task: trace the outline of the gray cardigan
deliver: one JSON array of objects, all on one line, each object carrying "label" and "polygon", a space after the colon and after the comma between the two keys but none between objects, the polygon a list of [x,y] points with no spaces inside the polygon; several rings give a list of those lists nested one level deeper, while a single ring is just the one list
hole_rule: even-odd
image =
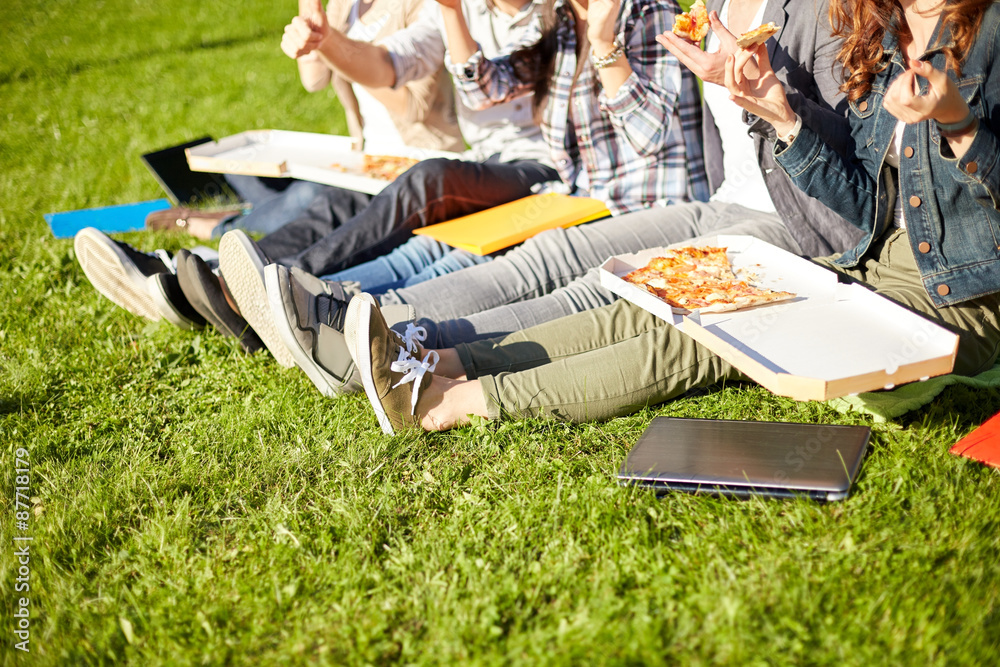
[{"label": "gray cardigan", "polygon": [[[785,86],[789,102],[804,122],[839,152],[847,153],[853,144],[846,115],[847,103],[839,89],[841,66],[834,60],[841,44],[831,36],[827,0],[768,0],[762,22],[773,21],[783,29],[767,43],[770,60],[776,74]],[[857,245],[862,235],[859,230],[817,200],[803,193],[774,161],[772,150],[774,131],[768,123],[744,112],[744,119],[752,135],[764,180],[777,212],[806,256],[822,256],[844,251]],[[711,190],[715,191],[724,178],[721,140],[710,110],[703,103],[703,133],[705,160]],[[724,0],[708,0],[707,8],[718,12]]]}]

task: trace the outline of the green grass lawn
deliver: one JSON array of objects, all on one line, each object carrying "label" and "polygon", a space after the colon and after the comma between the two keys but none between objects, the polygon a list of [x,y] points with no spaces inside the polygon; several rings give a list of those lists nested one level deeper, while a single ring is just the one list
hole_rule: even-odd
[{"label": "green grass lawn", "polygon": [[[359,664],[372,663],[995,664],[1000,639],[1000,479],[996,471],[948,454],[949,445],[1000,409],[1000,392],[950,388],[929,407],[889,423],[873,423],[873,440],[853,495],[845,502],[733,501],[677,494],[663,498],[617,486],[613,474],[653,415],[867,424],[869,417],[775,397],[755,386],[724,386],[608,423],[575,426],[543,421],[476,425],[444,434],[383,437],[363,396],[324,400],[300,371],[280,369],[267,354],[245,357],[230,339],[144,322],[97,295],[75,262],[71,241],[51,238],[42,213],[157,198],[162,194],[139,160],[140,153],[208,133],[219,137],[257,127],[343,133],[342,115],[331,93],[305,94],[277,43],[295,3],[7,0],[0,12],[5,57],[0,62],[0,456],[2,464],[2,633],[5,664]],[[28,450],[32,504],[27,534],[15,528],[15,451]],[[21,595],[30,598],[30,655],[14,650],[15,605]],[[31,534],[29,592],[15,592],[17,569],[13,536]],[[138,232],[125,238],[141,248],[194,246],[194,240]]]}]

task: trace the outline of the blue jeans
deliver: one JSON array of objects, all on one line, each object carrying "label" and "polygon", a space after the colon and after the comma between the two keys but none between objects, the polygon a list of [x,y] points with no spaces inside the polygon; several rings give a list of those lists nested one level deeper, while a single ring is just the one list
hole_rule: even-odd
[{"label": "blue jeans", "polygon": [[502,163],[494,157],[484,162],[443,159],[422,160],[373,197],[336,188],[323,191],[301,217],[259,241],[259,247],[271,261],[319,276],[333,274],[384,255],[409,240],[414,229],[464,216],[530,195],[532,185],[558,179],[558,173],[552,168],[530,160]]},{"label": "blue jeans", "polygon": [[212,234],[213,238],[220,238],[224,233],[233,229],[237,229],[264,234],[270,234],[300,216],[317,196],[330,186],[314,182],[283,178],[266,178],[245,175],[227,174],[225,179],[241,201],[251,204],[252,208],[249,212],[228,218],[214,228]]},{"label": "blue jeans", "polygon": [[362,290],[374,294],[380,294],[390,289],[397,289],[414,285],[461,269],[491,261],[493,256],[481,256],[455,248],[426,236],[415,235],[408,241],[385,255],[340,272],[323,276],[327,280],[358,282]]}]

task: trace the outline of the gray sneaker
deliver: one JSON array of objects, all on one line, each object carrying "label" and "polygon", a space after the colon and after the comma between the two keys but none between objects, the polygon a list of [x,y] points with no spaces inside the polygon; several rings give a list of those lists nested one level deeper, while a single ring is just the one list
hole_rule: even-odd
[{"label": "gray sneaker", "polygon": [[360,389],[353,361],[347,348],[343,333],[343,324],[349,297],[335,282],[327,282],[299,270],[272,264],[265,268],[265,285],[275,329],[297,364],[324,395],[330,397]]},{"label": "gray sneaker", "polygon": [[[169,273],[170,269],[159,255],[142,252],[125,243],[115,241],[97,229],[88,227],[78,232],[74,240],[75,254],[87,278],[98,292],[119,306],[134,314],[155,321],[161,319],[161,314],[148,289],[148,278],[158,273]],[[168,261],[170,256],[164,254]]]},{"label": "gray sneaker", "polygon": [[270,262],[257,245],[246,233],[240,230],[233,230],[223,235],[219,247],[220,270],[228,291],[239,307],[240,314],[261,339],[280,365],[290,368],[296,365],[295,359],[276,329],[264,283],[264,269]]}]

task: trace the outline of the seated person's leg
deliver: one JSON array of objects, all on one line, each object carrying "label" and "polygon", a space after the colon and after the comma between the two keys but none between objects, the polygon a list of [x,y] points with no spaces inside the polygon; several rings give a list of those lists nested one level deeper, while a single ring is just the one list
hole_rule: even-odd
[{"label": "seated person's leg", "polygon": [[[454,380],[434,375],[438,353],[419,349],[414,359],[405,359],[385,327],[377,307],[359,303],[350,309],[347,326],[367,394],[386,432],[417,423],[428,429],[441,430],[466,422],[470,413],[495,419],[503,415],[527,416],[546,415],[577,421],[605,419],[673,398],[688,389],[742,376],[719,357],[654,316],[626,302],[569,317],[498,340],[459,346],[456,352],[470,381]],[[455,374],[455,354],[448,352],[449,373]],[[412,380],[398,384],[407,373]],[[417,389],[415,408],[413,404],[414,385]]]},{"label": "seated person's leg", "polygon": [[449,347],[459,343],[497,336],[610,303],[616,296],[601,285],[596,267],[611,256],[696,238],[684,235],[699,233],[752,235],[793,252],[798,252],[798,245],[777,216],[734,205],[709,203],[672,206],[542,233],[487,265],[464,271],[411,288],[391,291],[379,299],[384,304],[407,303],[413,305],[420,318],[419,324],[427,330],[429,344],[435,347]]},{"label": "seated person's leg", "polygon": [[351,219],[305,249],[292,254],[277,254],[263,244],[265,253],[279,263],[295,267],[317,276],[331,274],[379,257],[407,241],[414,229],[476,212],[529,195],[534,184],[558,178],[556,172],[550,168],[533,161],[506,163],[488,161],[483,163],[443,159],[423,160],[406,172],[372,199],[370,205]]},{"label": "seated person's leg", "polygon": [[[315,199],[328,189],[339,189],[329,185],[294,179],[280,179],[287,182],[284,188],[278,189],[268,187],[270,181],[279,179],[259,179],[256,177],[238,176],[261,182],[261,187],[255,187],[253,196],[240,195],[242,199],[252,204],[251,210],[247,213],[224,220],[211,231],[212,238],[219,238],[226,232],[232,229],[241,229],[245,231],[262,234],[271,234],[287,224],[299,218],[309,207]],[[351,194],[348,203],[357,203],[357,198]],[[231,183],[236,176],[226,176]]]},{"label": "seated person's leg", "polygon": [[361,290],[371,293],[380,293],[390,288],[407,284],[410,280],[422,275],[455,250],[450,246],[426,236],[415,235],[406,242],[385,255],[342,271],[321,277],[325,280],[358,283]]},{"label": "seated person's leg", "polygon": [[297,254],[328,235],[367,207],[372,199],[371,195],[341,188],[329,187],[320,191],[301,215],[276,231],[262,238],[258,244],[262,252],[271,260]]},{"label": "seated person's leg", "polygon": [[492,261],[496,255],[479,255],[457,248],[450,248],[449,252],[414,276],[395,285],[383,286],[383,292],[387,289],[398,289],[411,286],[458,271]]}]

